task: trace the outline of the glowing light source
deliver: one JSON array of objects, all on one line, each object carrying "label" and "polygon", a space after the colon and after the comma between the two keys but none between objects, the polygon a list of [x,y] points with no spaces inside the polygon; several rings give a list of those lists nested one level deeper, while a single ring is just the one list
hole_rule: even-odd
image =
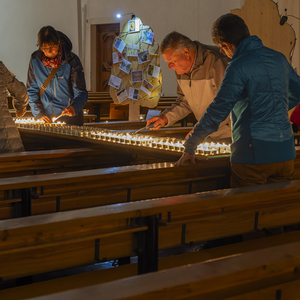
[{"label": "glowing light source", "polygon": [[135,18],[135,14],[134,13],[130,13],[122,14],[119,13],[115,15],[117,16],[115,17],[119,18],[123,17],[123,16],[131,14],[131,19],[134,19]]},{"label": "glowing light source", "polygon": [[[148,147],[161,150],[173,151],[180,152],[184,152],[184,141],[173,138],[166,138],[146,136],[142,136],[137,134],[126,132],[120,133],[106,129],[102,129],[84,126],[67,125],[64,123],[59,122],[55,123],[44,123],[44,121],[36,121],[32,118],[24,119],[19,118],[15,120],[17,127],[22,128],[44,131],[67,135],[72,135],[81,137],[101,140],[106,142],[110,142],[144,147]],[[210,156],[230,153],[230,145],[210,143],[205,142],[197,146],[196,153],[197,155]]]}]

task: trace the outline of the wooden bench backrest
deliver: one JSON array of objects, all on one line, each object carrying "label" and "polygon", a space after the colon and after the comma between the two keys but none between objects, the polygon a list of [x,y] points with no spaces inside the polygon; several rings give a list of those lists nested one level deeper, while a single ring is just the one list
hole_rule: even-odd
[{"label": "wooden bench backrest", "polygon": [[[255,299],[259,300],[274,299],[283,299],[281,295],[289,299],[294,300],[298,299],[300,279],[296,274],[291,274],[293,269],[298,269],[298,265],[300,258],[300,241],[272,247],[231,256],[220,259],[197,263],[166,270],[139,275],[100,284],[79,288],[46,296],[33,298],[35,300],[52,300],[59,299],[70,300],[83,299],[96,300],[100,298],[107,300],[137,300],[141,299],[145,300],[160,299],[213,299],[246,300]],[[259,280],[264,282],[255,285]],[[285,273],[286,279],[281,273]]]},{"label": "wooden bench backrest", "polygon": [[37,151],[30,151],[14,153],[4,153],[0,154],[0,178],[14,177],[24,175],[31,175],[46,172],[59,172],[71,170],[77,167],[77,168],[84,167],[89,157],[95,156],[97,154],[92,148],[71,148],[69,149],[43,150]]},{"label": "wooden bench backrest", "polygon": [[22,276],[71,267],[105,260],[134,255],[143,239],[140,234],[149,234],[149,222],[157,217],[161,226],[158,229],[158,249],[163,249],[191,242],[197,242],[244,233],[254,230],[292,224],[300,222],[300,214],[299,191],[300,180],[287,182],[243,188],[214,191],[182,196],[178,196],[105,206],[67,212],[0,221],[0,277],[6,278]]},{"label": "wooden bench backrest", "polygon": [[227,187],[228,183],[229,161],[227,157],[210,162],[206,161],[196,166],[189,166],[180,168],[175,172],[171,163],[164,163],[119,167],[52,174],[26,176],[11,178],[3,178],[0,182],[0,218],[3,219],[14,216],[15,201],[21,201],[19,195],[15,195],[6,191],[25,189],[34,189],[36,194],[31,197],[31,205],[26,194],[22,198],[31,208],[31,213],[26,214],[38,214],[111,204],[140,200],[144,199],[182,194],[192,193],[209,189]]}]

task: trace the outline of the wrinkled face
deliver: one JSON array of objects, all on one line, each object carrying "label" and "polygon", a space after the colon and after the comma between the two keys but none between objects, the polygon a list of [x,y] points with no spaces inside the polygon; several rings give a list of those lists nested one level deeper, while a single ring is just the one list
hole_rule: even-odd
[{"label": "wrinkled face", "polygon": [[179,75],[189,72],[192,66],[193,62],[190,50],[186,48],[180,52],[177,52],[172,49],[168,48],[162,55],[166,63],[168,63],[168,68],[170,69],[174,69],[175,72]]},{"label": "wrinkled face", "polygon": [[57,55],[59,50],[59,46],[58,44],[56,45],[52,43],[50,44],[46,44],[44,43],[40,49],[44,54],[46,57],[51,58],[55,58]]},{"label": "wrinkled face", "polygon": [[236,46],[232,44],[225,42],[222,44],[218,45],[220,48],[220,52],[222,53],[231,59],[233,56],[235,52],[236,48]]}]

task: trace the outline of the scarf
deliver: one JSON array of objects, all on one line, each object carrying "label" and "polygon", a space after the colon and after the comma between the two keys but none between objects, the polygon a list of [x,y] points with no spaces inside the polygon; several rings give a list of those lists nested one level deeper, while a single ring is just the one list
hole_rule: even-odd
[{"label": "scarf", "polygon": [[62,47],[60,44],[58,53],[55,58],[50,58],[46,57],[43,53],[42,61],[44,66],[48,67],[49,68],[57,68],[59,64],[60,65],[62,59],[63,49],[62,51]]}]

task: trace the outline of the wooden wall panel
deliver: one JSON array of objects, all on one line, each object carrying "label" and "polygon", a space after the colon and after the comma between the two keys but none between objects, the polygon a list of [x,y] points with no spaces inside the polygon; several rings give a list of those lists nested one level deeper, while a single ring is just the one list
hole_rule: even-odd
[{"label": "wooden wall panel", "polygon": [[290,55],[295,43],[295,33],[292,27],[288,24],[280,25],[280,17],[277,4],[271,0],[247,0],[244,5],[241,9],[235,9],[230,12],[241,17],[245,22],[249,28],[251,35],[256,35],[263,41],[264,45],[275,50],[283,53],[290,62]]}]

